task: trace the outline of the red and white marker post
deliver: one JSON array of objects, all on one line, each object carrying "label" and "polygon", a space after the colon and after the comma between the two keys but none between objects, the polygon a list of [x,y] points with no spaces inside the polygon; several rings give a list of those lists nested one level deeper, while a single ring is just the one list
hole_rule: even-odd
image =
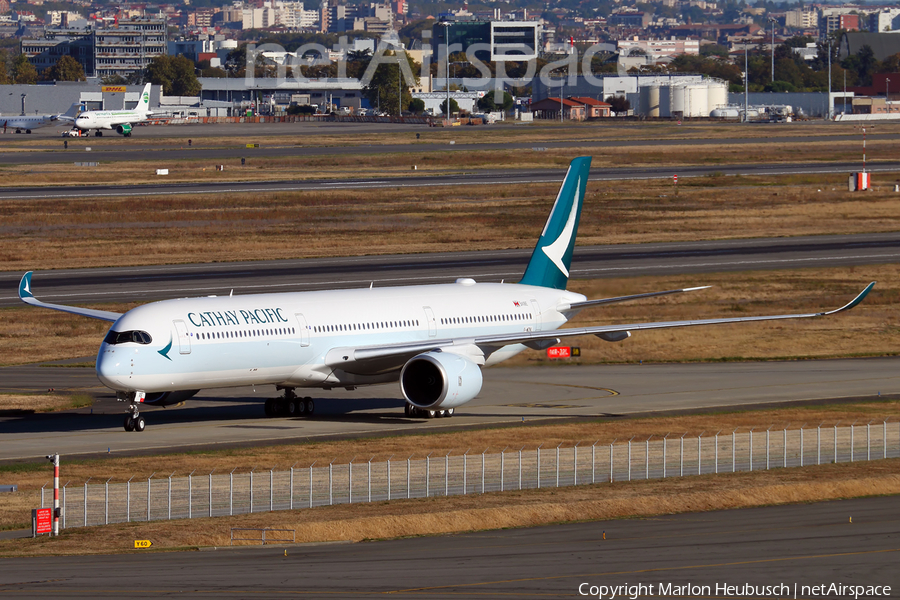
[{"label": "red and white marker post", "polygon": [[52,535],[55,537],[59,535],[59,517],[60,513],[59,494],[59,454],[55,454],[47,457],[52,460],[54,467],[54,493],[53,516],[53,530]]}]

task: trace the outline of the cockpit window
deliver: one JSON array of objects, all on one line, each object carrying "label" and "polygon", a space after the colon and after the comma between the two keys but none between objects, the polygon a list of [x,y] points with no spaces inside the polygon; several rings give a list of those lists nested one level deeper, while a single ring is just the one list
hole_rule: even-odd
[{"label": "cockpit window", "polygon": [[131,342],[146,345],[150,344],[152,340],[151,336],[146,332],[142,331],[130,331],[118,332],[110,330],[105,339],[105,343],[112,345]]}]

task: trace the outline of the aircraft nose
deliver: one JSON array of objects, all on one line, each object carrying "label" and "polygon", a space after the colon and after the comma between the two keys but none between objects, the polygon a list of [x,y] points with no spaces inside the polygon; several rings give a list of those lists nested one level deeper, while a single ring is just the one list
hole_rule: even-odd
[{"label": "aircraft nose", "polygon": [[128,378],[129,366],[129,362],[124,353],[116,352],[105,347],[100,349],[97,358],[95,369],[99,380],[106,386],[115,390],[125,389],[124,381]]}]

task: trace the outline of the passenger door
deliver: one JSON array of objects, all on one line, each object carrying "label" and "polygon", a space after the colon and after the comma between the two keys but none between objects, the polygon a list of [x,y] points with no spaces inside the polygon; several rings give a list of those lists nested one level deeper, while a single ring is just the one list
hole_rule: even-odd
[{"label": "passenger door", "polygon": [[191,353],[191,344],[189,335],[184,321],[180,320],[175,320],[174,323],[178,337],[179,349],[180,354],[185,355]]}]

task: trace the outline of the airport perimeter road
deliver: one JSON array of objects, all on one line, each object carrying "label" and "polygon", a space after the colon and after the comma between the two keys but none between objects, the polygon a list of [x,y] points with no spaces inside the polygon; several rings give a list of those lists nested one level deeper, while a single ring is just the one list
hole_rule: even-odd
[{"label": "airport perimeter road", "polygon": [[716,407],[746,408],[751,405],[856,398],[900,397],[900,358],[747,363],[569,366],[486,369],[482,393],[450,419],[405,419],[398,383],[353,390],[297,390],[298,395],[309,395],[316,400],[315,418],[263,418],[263,400],[276,394],[273,386],[204,391],[188,402],[167,408],[143,407],[148,429],[141,433],[123,431],[124,404],[116,402],[113,393],[99,384],[91,367],[49,367],[36,365],[0,368],[0,392],[88,391],[97,398],[93,408],[57,413],[0,417],[0,462],[42,459],[50,451],[64,456],[155,453],[160,451],[256,445],[323,438],[350,437],[505,424],[513,426],[524,421],[564,419],[619,418],[647,413],[698,410]]},{"label": "airport perimeter road", "polygon": [[[542,183],[561,183],[566,170],[548,169],[533,169],[524,171],[479,171],[400,177],[394,176],[353,179],[322,179],[255,181],[243,182],[121,185],[8,187],[0,189],[0,200],[23,199],[47,199],[81,197],[99,198],[108,197],[116,198],[154,195],[275,193],[345,189],[369,190],[386,188],[497,185],[532,185]],[[683,179],[715,174],[772,177],[782,175],[813,174],[846,174],[860,168],[858,162],[832,162],[828,163],[775,163],[704,166],[631,167],[591,169],[591,180],[595,182],[650,179],[670,179],[674,173]],[[868,163],[867,172],[900,172],[900,162]]]},{"label": "airport perimeter road", "polygon": [[[630,597],[731,598],[855,598],[854,593],[803,593],[803,586],[831,585],[877,586],[881,596],[861,594],[867,598],[900,597],[900,518],[895,497],[662,516],[653,518],[583,523],[364,543],[227,549],[204,552],[4,559],[0,579],[0,595],[65,598],[136,598],[177,596],[240,597],[376,598],[386,594],[420,598],[541,598],[586,597],[592,586],[651,585]],[[227,520],[211,518],[209,526],[227,533]],[[773,594],[757,586],[783,586]],[[716,590],[716,585],[737,586],[731,590]],[[673,586],[692,586],[682,593]]]},{"label": "airport perimeter road", "polygon": [[[280,292],[366,287],[373,283],[377,287],[451,282],[460,277],[470,277],[482,282],[518,281],[532,252],[529,248],[518,250],[310,259],[256,262],[197,264],[44,271],[35,273],[32,290],[40,300],[64,304],[71,303],[148,301],[191,296]],[[838,236],[820,236],[576,247],[571,273],[574,279],[594,279],[643,275],[685,275],[684,286],[703,285],[703,273],[774,269],[839,267],[900,262],[900,232]],[[22,272],[2,272],[0,276],[0,307],[21,306],[16,293]],[[870,281],[862,268],[859,272],[860,289]]]}]

